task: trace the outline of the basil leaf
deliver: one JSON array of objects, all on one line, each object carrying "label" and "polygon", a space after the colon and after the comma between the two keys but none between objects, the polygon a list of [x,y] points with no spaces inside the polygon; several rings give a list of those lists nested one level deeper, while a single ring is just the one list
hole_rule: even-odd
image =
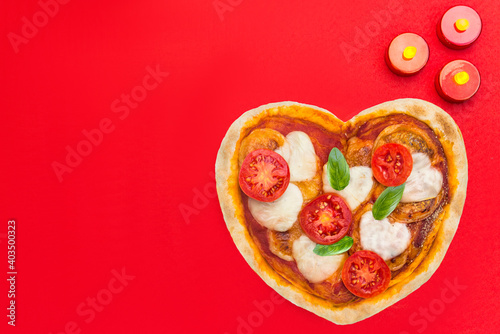
[{"label": "basil leaf", "polygon": [[350,178],[349,167],[347,163],[345,158],[338,148],[334,147],[331,151],[329,155],[327,167],[327,172],[330,184],[334,190],[343,190],[349,183]]},{"label": "basil leaf", "polygon": [[405,187],[405,183],[404,183],[396,187],[388,187],[383,191],[374,204],[372,211],[373,215],[376,220],[380,220],[385,218],[391,213],[392,213],[400,201],[402,197]]},{"label": "basil leaf", "polygon": [[347,251],[352,247],[353,243],[353,239],[348,236],[346,236],[334,244],[329,245],[325,245],[317,244],[314,249],[313,252],[318,255],[323,256],[328,256],[335,255],[343,253]]}]

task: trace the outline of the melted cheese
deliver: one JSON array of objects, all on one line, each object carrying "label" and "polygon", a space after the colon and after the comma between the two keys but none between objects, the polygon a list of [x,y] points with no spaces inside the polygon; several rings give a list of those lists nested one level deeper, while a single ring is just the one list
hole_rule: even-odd
[{"label": "melted cheese", "polygon": [[346,253],[330,256],[319,256],[313,252],[316,244],[306,236],[302,235],[299,239],[295,240],[292,247],[293,256],[296,261],[298,269],[307,280],[312,283],[318,283],[324,281],[335,273],[341,266],[347,257]]},{"label": "melted cheese", "polygon": [[249,209],[253,217],[264,227],[281,232],[286,231],[291,228],[294,223],[297,219],[303,203],[303,198],[300,189],[294,184],[290,183],[282,196],[275,201],[271,202],[262,202],[249,198],[248,203]]},{"label": "melted cheese", "polygon": [[437,196],[441,190],[443,181],[442,173],[437,169],[432,167],[429,157],[423,153],[412,153],[413,163],[413,168],[411,173],[406,182],[405,188],[401,202],[417,202],[433,198]]},{"label": "melted cheese", "polygon": [[350,167],[350,180],[347,187],[340,191],[333,189],[330,184],[327,169],[327,164],[325,164],[323,168],[323,191],[326,193],[336,193],[345,199],[352,211],[353,211],[366,199],[372,188],[374,182],[372,176],[372,168],[363,166]]},{"label": "melted cheese", "polygon": [[284,158],[287,163],[289,163],[290,159],[291,152],[290,149],[290,145],[286,138],[282,146],[279,146],[276,150],[275,148],[275,152],[279,154]]},{"label": "melted cheese", "polygon": [[405,224],[401,223],[391,223],[387,218],[380,220],[375,220],[371,211],[367,211],[361,218],[360,225],[360,239],[362,248],[366,250],[370,250],[378,254],[386,261],[399,255],[405,251],[409,245],[411,238],[410,232]]},{"label": "melted cheese", "polygon": [[301,131],[293,131],[286,136],[286,140],[284,144],[275,151],[282,156],[288,162],[290,170],[290,181],[295,182],[310,180],[316,175],[318,167],[317,164],[317,158],[314,147],[308,135]]}]

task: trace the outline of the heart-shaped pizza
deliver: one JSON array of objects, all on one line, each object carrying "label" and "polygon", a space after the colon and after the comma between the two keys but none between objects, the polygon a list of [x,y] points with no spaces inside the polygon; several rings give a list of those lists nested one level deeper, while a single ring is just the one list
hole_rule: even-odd
[{"label": "heart-shaped pizza", "polygon": [[354,323],[373,315],[403,298],[426,282],[439,266],[457,229],[465,199],[467,183],[467,161],[464,143],[459,129],[451,117],[440,108],[428,102],[415,99],[402,99],[384,103],[365,110],[346,123],[324,109],[293,102],[273,103],[246,112],[231,125],[223,141],[216,160],[217,191],[226,224],[237,247],[248,263],[268,285],[293,303],[338,324]]}]

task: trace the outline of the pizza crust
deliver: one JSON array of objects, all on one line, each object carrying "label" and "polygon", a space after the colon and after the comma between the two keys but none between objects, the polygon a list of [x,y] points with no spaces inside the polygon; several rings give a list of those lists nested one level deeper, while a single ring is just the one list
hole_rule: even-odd
[{"label": "pizza crust", "polygon": [[292,102],[283,102],[264,105],[246,112],[232,124],[223,140],[217,156],[216,165],[216,181],[220,204],[227,227],[238,249],[252,269],[272,288],[285,298],[295,304],[337,324],[351,324],[373,315],[402,299],[426,282],[440,265],[457,229],[465,200],[468,177],[466,151],[461,133],[451,116],[435,105],[419,99],[400,99],[383,103],[365,110],[346,123],[362,121],[375,117],[399,113],[407,114],[424,122],[436,133],[443,147],[448,163],[450,186],[449,202],[437,218],[441,222],[433,244],[425,245],[421,253],[423,259],[411,273],[380,295],[351,304],[336,306],[324,299],[308,293],[292,284],[279,275],[264,259],[249,233],[246,227],[238,180],[238,151],[241,140],[248,134],[249,129],[256,125],[261,119],[270,116],[286,115],[320,124],[329,130],[338,132],[345,124],[328,111],[314,106]]}]

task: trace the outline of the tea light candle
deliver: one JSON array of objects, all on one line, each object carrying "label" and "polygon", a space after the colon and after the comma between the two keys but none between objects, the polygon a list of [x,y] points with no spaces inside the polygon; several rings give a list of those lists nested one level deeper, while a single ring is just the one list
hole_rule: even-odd
[{"label": "tea light candle", "polygon": [[463,49],[471,45],[480,35],[482,28],[482,23],[479,14],[473,9],[467,6],[456,6],[449,9],[443,16],[437,27],[437,33],[439,38],[443,44],[450,48],[457,49]]},{"label": "tea light candle", "polygon": [[425,40],[419,35],[412,33],[403,33],[392,40],[387,50],[385,59],[388,66],[394,73],[403,76],[413,75],[422,69],[426,64],[429,57],[429,48]]},{"label": "tea light candle", "polygon": [[480,85],[480,76],[479,72],[475,66],[469,62],[464,60],[454,60],[443,67],[436,78],[436,82],[435,83],[437,92],[446,100],[450,102],[462,102],[471,98],[477,91]]}]

